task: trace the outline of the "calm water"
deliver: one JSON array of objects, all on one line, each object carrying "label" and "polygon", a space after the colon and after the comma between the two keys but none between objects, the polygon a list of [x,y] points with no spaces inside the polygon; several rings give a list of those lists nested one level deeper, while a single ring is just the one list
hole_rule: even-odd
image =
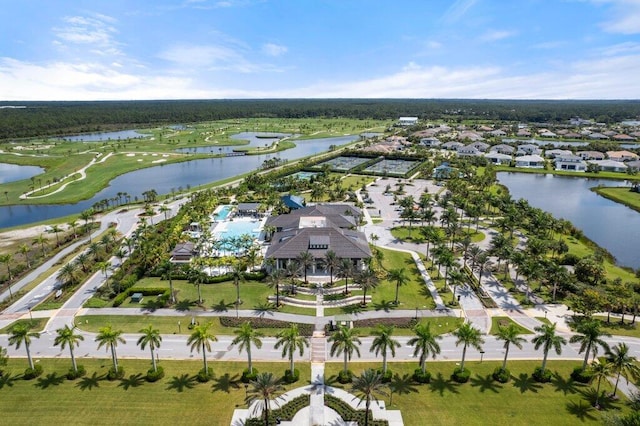
[{"label": "calm water", "polygon": [[640,213],[598,195],[589,189],[595,186],[621,186],[630,185],[625,181],[617,181],[598,179],[587,179],[523,173],[498,173],[498,181],[507,187],[514,199],[524,198],[533,206],[540,208],[551,213],[554,217],[567,219],[583,231],[586,236],[614,255],[620,265],[640,268]]},{"label": "calm water", "polygon": [[357,140],[357,135],[330,138],[295,141],[297,147],[273,154],[195,160],[181,163],[162,165],[135,171],[120,176],[111,181],[109,186],[90,199],[76,204],[56,205],[24,205],[0,207],[0,229],[13,226],[51,219],[57,217],[78,213],[89,208],[96,202],[106,198],[114,198],[118,192],[126,192],[134,199],[135,195],[142,199],[142,192],[152,189],[156,190],[159,194],[170,193],[172,189],[177,190],[180,186],[185,190],[188,184],[193,188],[200,185],[249,172],[258,169],[266,159],[276,157],[291,160],[319,153],[328,150],[330,145],[341,145]]},{"label": "calm water", "polygon": [[124,139],[144,138],[150,136],[145,134],[139,133],[135,130],[125,130],[123,131],[105,132],[88,134],[67,136],[58,138],[57,139],[63,140],[71,142],[95,142]]},{"label": "calm water", "polygon": [[269,146],[277,140],[284,137],[291,136],[291,134],[277,133],[268,133],[262,132],[258,133],[252,132],[244,132],[230,136],[231,139],[242,140],[247,140],[250,142],[244,145],[228,146],[210,146],[187,148],[182,148],[176,149],[177,152],[192,153],[209,153],[214,154],[225,153],[229,153],[238,148],[250,148],[265,147]]},{"label": "calm water", "polygon": [[26,179],[44,172],[44,169],[36,166],[26,166],[3,163],[0,163],[0,184]]}]

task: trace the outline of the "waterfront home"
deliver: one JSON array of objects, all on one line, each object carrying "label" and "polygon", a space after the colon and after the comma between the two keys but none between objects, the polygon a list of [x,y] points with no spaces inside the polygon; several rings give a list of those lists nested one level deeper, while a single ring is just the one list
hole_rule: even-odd
[{"label": "waterfront home", "polygon": [[531,137],[531,131],[525,128],[521,129],[519,129],[516,135],[518,137]]},{"label": "waterfront home", "polygon": [[516,167],[529,168],[544,168],[545,162],[544,158],[536,154],[532,155],[526,155],[515,158]]},{"label": "waterfront home", "polygon": [[490,147],[490,152],[496,152],[501,154],[512,155],[516,150],[515,148],[509,145],[505,144],[500,144]]},{"label": "waterfront home", "polygon": [[606,135],[601,133],[595,132],[588,135],[588,138],[592,140],[608,140],[609,138],[610,137]]},{"label": "waterfront home", "polygon": [[578,157],[579,156],[584,160],[604,160],[605,158],[605,154],[601,152],[597,151],[581,151],[577,152]]},{"label": "waterfront home", "polygon": [[635,141],[635,138],[629,135],[623,134],[618,134],[614,136],[613,135],[613,139],[620,142],[631,142]]},{"label": "waterfront home", "polygon": [[489,144],[481,141],[477,141],[469,145],[475,147],[478,151],[482,152],[486,152],[487,150],[490,146]]},{"label": "waterfront home", "polygon": [[546,150],[545,153],[545,157],[548,158],[553,158],[551,159],[561,156],[570,156],[573,154],[570,150],[556,149],[552,149],[550,150]]},{"label": "waterfront home", "polygon": [[582,137],[582,135],[578,133],[572,132],[568,132],[563,135],[563,138],[568,139],[581,139]]},{"label": "waterfront home", "polygon": [[481,141],[485,139],[479,134],[475,132],[471,131],[463,131],[458,135],[457,139],[461,141],[468,141],[472,142]]},{"label": "waterfront home", "polygon": [[491,162],[495,164],[502,165],[509,165],[512,159],[511,155],[504,154],[497,152],[491,152],[486,154],[485,153],[484,157]]},{"label": "waterfront home", "polygon": [[620,151],[608,151],[606,152],[607,156],[610,160],[623,162],[624,161],[631,161],[638,160],[639,158],[637,154],[624,150]]},{"label": "waterfront home", "polygon": [[640,171],[640,160],[636,160],[634,161],[630,161],[625,163],[629,169],[631,169],[637,172],[638,171]]},{"label": "waterfront home", "polygon": [[516,155],[539,155],[542,153],[542,149],[537,145],[533,144],[523,144],[518,146],[517,145],[517,150]]},{"label": "waterfront home", "polygon": [[589,164],[593,164],[597,165],[600,171],[621,172],[625,172],[628,166],[623,162],[611,160],[594,160],[588,161]]},{"label": "waterfront home", "polygon": [[581,171],[586,171],[587,165],[582,159],[582,158],[576,155],[571,154],[569,155],[562,155],[555,157],[554,161],[556,170]]},{"label": "waterfront home", "polygon": [[489,133],[490,136],[495,137],[505,137],[507,134],[504,130],[498,129],[491,131]]},{"label": "waterfront home", "polygon": [[553,138],[557,137],[556,133],[552,132],[548,130],[544,129],[539,132],[539,136],[545,138]]}]

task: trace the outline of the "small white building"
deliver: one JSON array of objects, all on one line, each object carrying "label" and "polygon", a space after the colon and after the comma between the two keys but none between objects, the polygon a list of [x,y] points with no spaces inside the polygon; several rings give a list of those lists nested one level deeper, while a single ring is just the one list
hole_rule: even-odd
[{"label": "small white building", "polygon": [[398,125],[403,126],[411,126],[416,125],[418,121],[418,117],[400,117],[398,120]]},{"label": "small white building", "polygon": [[562,155],[555,157],[555,170],[580,171],[586,171],[587,165],[580,156],[569,154],[571,155]]},{"label": "small white building", "polygon": [[627,168],[626,164],[622,162],[611,160],[594,160],[588,162],[588,163],[597,165],[599,170],[601,171],[622,172],[626,172]]},{"label": "small white building", "polygon": [[526,155],[514,158],[516,162],[516,167],[529,168],[544,168],[545,162],[544,158],[536,154],[532,155]]},{"label": "small white building", "polygon": [[497,152],[491,152],[489,153],[484,155],[487,160],[495,164],[502,165],[509,165],[512,159],[511,155],[504,154]]}]

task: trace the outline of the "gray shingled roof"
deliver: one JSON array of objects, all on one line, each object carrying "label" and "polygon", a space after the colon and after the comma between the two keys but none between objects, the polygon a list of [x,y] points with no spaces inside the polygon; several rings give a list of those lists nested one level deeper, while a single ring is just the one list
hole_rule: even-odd
[{"label": "gray shingled roof", "polygon": [[[307,251],[317,259],[323,258],[328,250],[332,250],[338,258],[362,259],[371,257],[371,252],[365,234],[361,232],[352,230],[332,228],[303,228],[280,232],[275,233],[272,239],[272,243],[268,249],[265,258],[288,259],[292,259],[297,257],[301,253]],[[315,240],[319,237],[323,237],[321,239],[329,242],[328,249],[310,249],[309,244],[311,239]]]},{"label": "gray shingled roof", "polygon": [[295,210],[288,214],[268,218],[266,222],[266,226],[272,226],[284,230],[298,228],[301,217],[326,217],[328,224],[340,228],[351,228],[357,226],[357,219],[361,213],[359,209],[350,205],[344,204],[319,204]]}]

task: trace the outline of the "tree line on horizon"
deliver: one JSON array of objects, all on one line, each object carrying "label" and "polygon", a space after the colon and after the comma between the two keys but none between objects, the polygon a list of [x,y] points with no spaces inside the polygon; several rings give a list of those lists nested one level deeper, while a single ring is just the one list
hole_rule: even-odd
[{"label": "tree line on horizon", "polygon": [[[577,116],[608,124],[640,117],[640,100],[582,100],[562,101],[540,100],[476,100],[454,99],[248,99],[244,100],[164,100],[142,101],[40,101],[34,102],[0,101],[0,142],[18,138],[67,135],[76,133],[95,132],[151,126],[229,119],[260,118],[315,118],[396,119],[400,116],[416,116],[422,119],[441,119],[456,123],[468,119],[477,120],[559,124]],[[5,106],[20,106],[26,108],[1,108]]]}]

